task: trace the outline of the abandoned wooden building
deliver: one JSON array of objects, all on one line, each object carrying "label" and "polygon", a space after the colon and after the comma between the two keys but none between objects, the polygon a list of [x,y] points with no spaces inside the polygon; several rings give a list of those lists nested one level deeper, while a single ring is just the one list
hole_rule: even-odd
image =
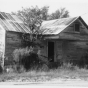
[{"label": "abandoned wooden building", "polygon": [[8,13],[0,12],[0,64],[3,66],[7,58],[8,61],[9,59],[9,65],[11,60],[12,62],[12,53],[15,49],[19,49],[22,45],[22,40],[21,42],[23,32],[24,33],[29,34],[30,33],[30,29],[25,25],[24,24],[22,20],[15,15],[12,15]]},{"label": "abandoned wooden building", "polygon": [[44,38],[43,42],[44,48],[43,47],[40,51],[40,55],[41,54],[44,56],[48,57],[49,61],[52,62],[56,62],[61,60],[67,62],[72,62],[79,63],[79,62],[88,51],[88,27],[87,25],[81,17],[80,16],[78,17],[74,17],[64,18],[47,21],[44,21],[42,24],[41,28],[40,29],[42,32],[42,36],[43,34]]},{"label": "abandoned wooden building", "polygon": [[[39,30],[41,31],[43,38],[42,40],[37,40],[37,42],[39,42],[44,46],[39,48],[38,49],[38,54],[40,54],[43,59],[47,59],[51,62],[57,62],[61,60],[64,61],[69,62],[67,61],[79,62],[80,58],[82,58],[88,50],[88,27],[87,25],[81,17],[70,17],[68,18],[64,18],[58,19],[47,21],[42,22],[42,25]],[[9,60],[9,65],[11,60],[12,62],[12,54],[15,49],[19,49],[23,44],[21,38],[22,40],[22,34],[24,33],[28,35],[26,36],[29,36],[31,32],[29,28],[25,25],[24,24],[17,16],[2,12],[0,12],[0,64],[3,66],[5,62],[5,60]]]}]

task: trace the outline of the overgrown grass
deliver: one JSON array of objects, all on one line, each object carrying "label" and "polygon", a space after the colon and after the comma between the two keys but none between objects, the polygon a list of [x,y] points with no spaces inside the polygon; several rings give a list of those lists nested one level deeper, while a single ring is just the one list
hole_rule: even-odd
[{"label": "overgrown grass", "polygon": [[3,82],[10,80],[12,80],[16,82],[16,81],[20,79],[20,80],[25,79],[25,80],[28,79],[29,81],[29,82],[33,80],[36,81],[40,80],[40,81],[44,80],[44,81],[53,79],[54,78],[55,78],[70,79],[68,78],[73,79],[79,78],[84,79],[88,79],[88,70],[85,68],[80,68],[77,66],[73,66],[70,64],[64,64],[63,66],[59,67],[56,69],[51,69],[44,71],[43,69],[41,70],[42,69],[36,70],[34,70],[32,69],[27,72],[18,73],[14,72],[4,73],[0,75],[0,81],[5,81]]}]

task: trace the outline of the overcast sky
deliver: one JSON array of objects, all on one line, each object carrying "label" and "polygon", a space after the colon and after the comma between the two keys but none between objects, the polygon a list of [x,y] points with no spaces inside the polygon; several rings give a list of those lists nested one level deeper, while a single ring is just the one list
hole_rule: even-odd
[{"label": "overcast sky", "polygon": [[16,10],[21,10],[23,6],[25,9],[27,7],[36,6],[36,5],[40,7],[47,6],[51,7],[49,9],[49,13],[51,13],[58,9],[63,8],[61,7],[65,7],[69,12],[70,16],[74,17],[75,16],[82,16],[82,17],[88,25],[88,0],[0,0],[0,11],[5,12],[9,12],[9,13],[13,11],[14,12],[18,11]]}]

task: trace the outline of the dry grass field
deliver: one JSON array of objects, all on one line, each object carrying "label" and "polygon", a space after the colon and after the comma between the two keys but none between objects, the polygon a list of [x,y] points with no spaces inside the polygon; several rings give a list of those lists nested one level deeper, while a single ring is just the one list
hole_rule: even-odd
[{"label": "dry grass field", "polygon": [[30,70],[27,72],[24,71],[24,72],[19,73],[11,71],[0,74],[0,82],[46,82],[50,81],[54,79],[59,79],[57,80],[62,79],[62,80],[73,79],[77,79],[86,80],[87,82],[88,78],[88,69],[84,68],[80,68],[76,66],[71,66],[71,64],[66,64],[63,66],[59,67],[56,69],[52,69],[45,71],[41,70],[41,69],[37,71],[38,70]]}]

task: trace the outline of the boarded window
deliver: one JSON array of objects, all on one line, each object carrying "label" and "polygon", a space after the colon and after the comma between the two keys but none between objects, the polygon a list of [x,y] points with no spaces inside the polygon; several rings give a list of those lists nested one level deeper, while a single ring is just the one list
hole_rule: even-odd
[{"label": "boarded window", "polygon": [[76,23],[78,24],[75,24],[74,29],[76,32],[80,32],[80,24]]}]

